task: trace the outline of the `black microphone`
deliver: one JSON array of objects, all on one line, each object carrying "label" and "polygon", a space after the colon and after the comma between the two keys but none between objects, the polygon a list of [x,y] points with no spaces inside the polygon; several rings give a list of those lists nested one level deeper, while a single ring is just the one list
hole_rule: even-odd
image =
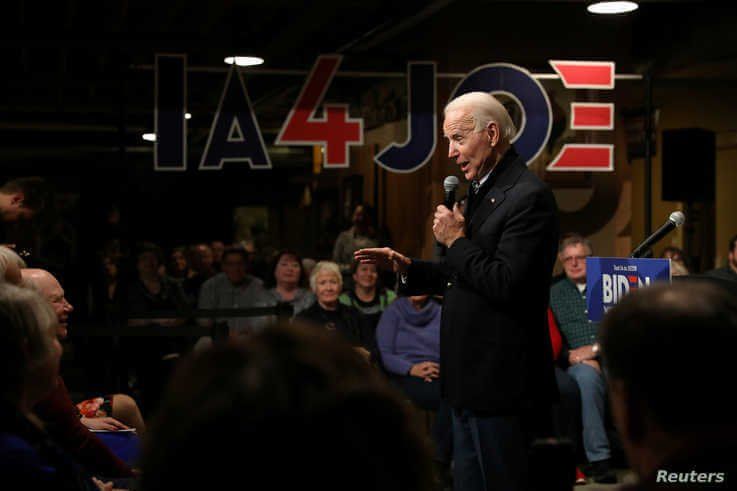
[{"label": "black microphone", "polygon": [[[459,179],[455,176],[448,176],[443,180],[444,194],[444,199],[443,203],[451,212],[456,202],[456,190],[459,185]],[[434,248],[434,255],[436,259],[438,259],[445,256],[446,248],[443,244],[436,242]]]},{"label": "black microphone", "polygon": [[444,204],[448,209],[452,211],[454,206],[456,202],[456,190],[459,185],[459,179],[455,176],[447,176],[444,180],[443,184],[444,190]]},{"label": "black microphone", "polygon": [[670,232],[684,223],[686,219],[685,215],[680,211],[674,211],[663,225],[653,233],[640,244],[637,247],[630,255],[631,258],[638,258],[643,256],[651,246],[659,241]]}]

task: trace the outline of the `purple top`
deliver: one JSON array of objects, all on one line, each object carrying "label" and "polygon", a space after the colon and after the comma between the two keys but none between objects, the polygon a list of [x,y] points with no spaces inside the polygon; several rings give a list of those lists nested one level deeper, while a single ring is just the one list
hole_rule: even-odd
[{"label": "purple top", "polygon": [[377,342],[384,366],[389,372],[400,375],[408,375],[411,368],[414,364],[426,361],[439,362],[440,354],[439,347],[441,308],[435,301],[429,300],[423,308],[419,311],[414,308],[408,297],[401,297],[388,306],[381,316],[376,332]]}]

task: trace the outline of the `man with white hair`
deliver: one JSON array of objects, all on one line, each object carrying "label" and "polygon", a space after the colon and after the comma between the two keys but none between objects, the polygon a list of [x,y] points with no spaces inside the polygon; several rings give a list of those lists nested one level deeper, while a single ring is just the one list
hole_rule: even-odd
[{"label": "man with white hair", "polygon": [[[113,416],[126,420],[140,429],[144,426],[140,412],[134,400],[125,394],[115,394],[111,396],[111,416],[88,418],[81,416],[71,400],[63,379],[59,376],[59,382],[55,390],[33,408],[34,412],[48,425],[48,431],[61,446],[92,472],[107,477],[130,477],[132,473],[131,468],[111,452],[89,429],[114,431],[129,428]],[[64,291],[56,278],[50,272],[40,269],[22,269],[22,278],[26,285],[33,287],[50,303],[57,317],[57,337],[62,341],[67,335],[69,313],[73,312],[73,307],[65,297]]]},{"label": "man with white hair", "polygon": [[557,252],[558,230],[557,207],[551,190],[530,171],[511,143],[516,129],[507,111],[492,95],[481,92],[470,92],[455,99],[446,106],[443,131],[449,142],[448,158],[453,159],[471,187],[464,211],[457,204],[452,211],[443,205],[437,207],[433,224],[434,238],[448,248],[445,257],[438,263],[409,258],[389,248],[362,249],[355,253],[356,259],[393,269],[400,274],[400,290],[405,294],[415,295],[425,293],[444,295],[441,329],[441,386],[443,396],[453,409],[454,455],[454,489],[462,491],[488,489],[525,490],[528,483],[528,445],[531,438],[551,431],[550,407],[557,392],[546,319],[551,275]]}]

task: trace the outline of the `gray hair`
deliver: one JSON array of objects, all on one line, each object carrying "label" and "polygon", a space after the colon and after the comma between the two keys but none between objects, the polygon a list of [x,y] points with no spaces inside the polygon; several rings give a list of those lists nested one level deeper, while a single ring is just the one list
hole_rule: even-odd
[{"label": "gray hair", "polygon": [[558,253],[562,253],[567,247],[580,244],[584,245],[589,251],[593,255],[593,248],[591,243],[589,239],[580,234],[576,233],[568,233],[563,235],[559,243]]},{"label": "gray hair", "polygon": [[503,105],[495,97],[488,93],[476,91],[478,92],[469,92],[461,95],[451,101],[445,106],[444,113],[445,114],[452,110],[463,109],[469,110],[474,122],[476,132],[483,131],[491,121],[498,125],[500,132],[500,141],[504,143],[509,143],[515,135],[517,130],[509,114]]},{"label": "gray hair", "polygon": [[0,246],[0,282],[6,282],[6,273],[9,267],[16,266],[19,270],[27,267],[25,261],[12,249],[5,246]]},{"label": "gray hair", "polygon": [[317,276],[322,273],[331,273],[335,275],[338,281],[339,287],[341,290],[343,284],[342,277],[339,266],[335,262],[329,261],[319,261],[314,267],[310,275],[310,286],[313,292],[317,291],[316,290],[316,286]]},{"label": "gray hair", "polygon": [[0,377],[0,396],[8,398],[13,402],[18,402],[25,388],[31,385],[37,385],[42,381],[34,380],[38,368],[46,363],[54,352],[55,329],[57,324],[57,317],[49,302],[36,292],[9,284],[3,282],[0,286],[0,366],[2,370]]}]

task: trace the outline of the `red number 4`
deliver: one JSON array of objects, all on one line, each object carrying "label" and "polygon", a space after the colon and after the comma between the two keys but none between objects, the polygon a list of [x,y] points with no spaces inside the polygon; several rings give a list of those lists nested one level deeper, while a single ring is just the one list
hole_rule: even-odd
[{"label": "red number 4", "polygon": [[294,105],[284,123],[275,141],[275,145],[322,145],[324,153],[324,167],[329,168],[344,168],[349,166],[349,145],[363,145],[363,119],[349,119],[348,104],[324,104],[324,116],[318,118],[315,113],[321,103],[342,59],[341,55],[324,55],[319,57],[312,69]]}]

